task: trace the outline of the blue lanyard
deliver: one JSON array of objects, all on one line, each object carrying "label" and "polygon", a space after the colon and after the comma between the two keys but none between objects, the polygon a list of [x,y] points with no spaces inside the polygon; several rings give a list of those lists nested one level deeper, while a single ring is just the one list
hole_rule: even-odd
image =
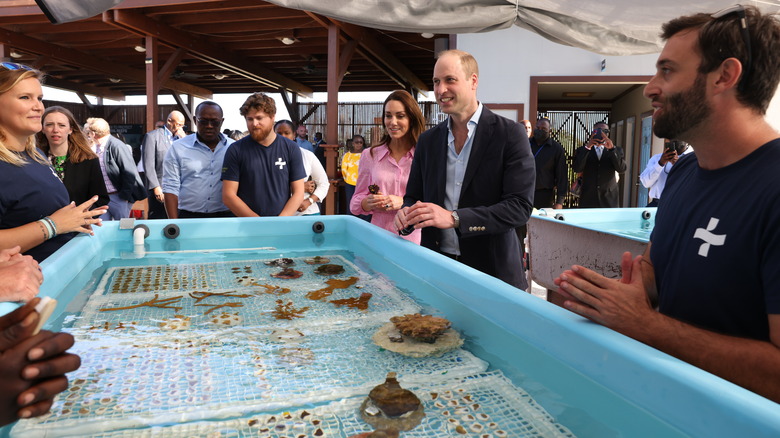
[{"label": "blue lanyard", "polygon": [[546,144],[546,143],[540,146],[540,147],[534,155],[534,158],[536,158],[538,154],[539,154]]}]

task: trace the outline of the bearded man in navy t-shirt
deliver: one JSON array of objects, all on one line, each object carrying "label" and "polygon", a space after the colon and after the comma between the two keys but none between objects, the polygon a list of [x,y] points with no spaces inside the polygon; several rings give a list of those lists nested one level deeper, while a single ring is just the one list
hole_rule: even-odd
[{"label": "bearded man in navy t-shirt", "polygon": [[240,114],[245,118],[250,135],[232,144],[225,156],[222,172],[223,189],[222,194],[224,204],[238,217],[277,216],[293,216],[304,198],[304,180],[306,175],[300,150],[296,143],[286,138],[276,135],[273,129],[276,108],[274,100],[263,93],[253,93],[240,108]]},{"label": "bearded man in navy t-shirt", "polygon": [[664,25],[662,36],[667,42],[656,64],[658,70],[643,92],[652,101],[655,136],[687,141],[696,151],[680,159],[670,172],[656,216],[655,227],[644,255],[632,259],[630,253],[623,254],[621,282],[606,278],[581,266],[575,266],[555,280],[560,292],[569,296],[564,307],[768,398],[780,403],[780,187],[777,183],[777,172],[780,167],[780,133],[767,122],[766,112],[780,81],[780,20],[753,7],[735,6],[712,15],[703,13],[675,19]]}]

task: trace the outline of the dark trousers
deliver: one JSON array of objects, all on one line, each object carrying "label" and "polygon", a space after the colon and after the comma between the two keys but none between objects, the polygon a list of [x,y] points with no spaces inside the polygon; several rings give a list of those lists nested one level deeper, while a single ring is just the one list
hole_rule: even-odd
[{"label": "dark trousers", "polygon": [[[355,186],[345,183],[345,193],[347,213],[351,215],[350,203],[355,191]],[[371,215],[352,215],[362,219],[369,222],[371,221]]]},{"label": "dark trousers", "polygon": [[147,198],[149,210],[148,211],[148,219],[168,219],[164,204],[158,201],[151,189],[148,193],[148,198]]},{"label": "dark trousers", "polygon": [[554,204],[554,189],[540,189],[535,191],[533,204],[534,208],[551,208]]},{"label": "dark trousers", "polygon": [[217,212],[207,213],[195,212],[184,210],[179,209],[178,212],[179,218],[218,218],[235,217],[235,215],[229,210]]},{"label": "dark trousers", "polygon": [[[541,189],[535,191],[534,198],[534,208],[551,208],[554,204],[554,189]],[[521,258],[525,261],[525,248],[524,241],[527,234],[527,225],[523,225],[516,228],[516,233],[518,237],[520,246]]]}]

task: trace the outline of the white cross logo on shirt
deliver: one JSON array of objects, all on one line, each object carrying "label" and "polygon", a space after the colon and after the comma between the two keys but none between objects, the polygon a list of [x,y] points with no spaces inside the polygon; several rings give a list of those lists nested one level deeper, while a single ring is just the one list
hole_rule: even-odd
[{"label": "white cross logo on shirt", "polygon": [[275,165],[280,167],[279,168],[281,171],[283,168],[287,163],[285,161],[284,162],[280,156],[275,164]]},{"label": "white cross logo on shirt", "polygon": [[718,226],[719,219],[712,217],[709,222],[706,228],[698,228],[695,230],[694,239],[700,239],[705,242],[700,247],[698,252],[699,256],[708,257],[708,252],[711,246],[721,246],[725,244],[726,234],[718,235],[711,232]]}]

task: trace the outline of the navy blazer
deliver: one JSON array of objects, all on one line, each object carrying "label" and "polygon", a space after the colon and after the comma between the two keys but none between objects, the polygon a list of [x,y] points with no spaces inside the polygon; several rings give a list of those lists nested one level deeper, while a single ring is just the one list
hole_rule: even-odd
[{"label": "navy blazer", "polygon": [[[518,239],[514,229],[527,223],[532,209],[535,181],[535,164],[526,133],[520,124],[496,115],[484,106],[475,132],[472,147],[464,178],[457,212],[460,218],[460,225],[456,232],[459,239],[461,262],[522,289],[528,288],[522,265]],[[419,200],[444,206],[447,165],[448,122],[446,120],[421,135],[417,144],[404,199],[404,206],[410,206]],[[434,227],[422,228],[421,245],[439,252],[442,230]]]},{"label": "navy blazer", "polygon": [[142,182],[138,173],[137,168],[132,156],[132,148],[114,136],[109,136],[106,142],[103,157],[106,173],[109,179],[116,189],[118,195],[121,199],[132,203],[147,198],[147,192]]}]

